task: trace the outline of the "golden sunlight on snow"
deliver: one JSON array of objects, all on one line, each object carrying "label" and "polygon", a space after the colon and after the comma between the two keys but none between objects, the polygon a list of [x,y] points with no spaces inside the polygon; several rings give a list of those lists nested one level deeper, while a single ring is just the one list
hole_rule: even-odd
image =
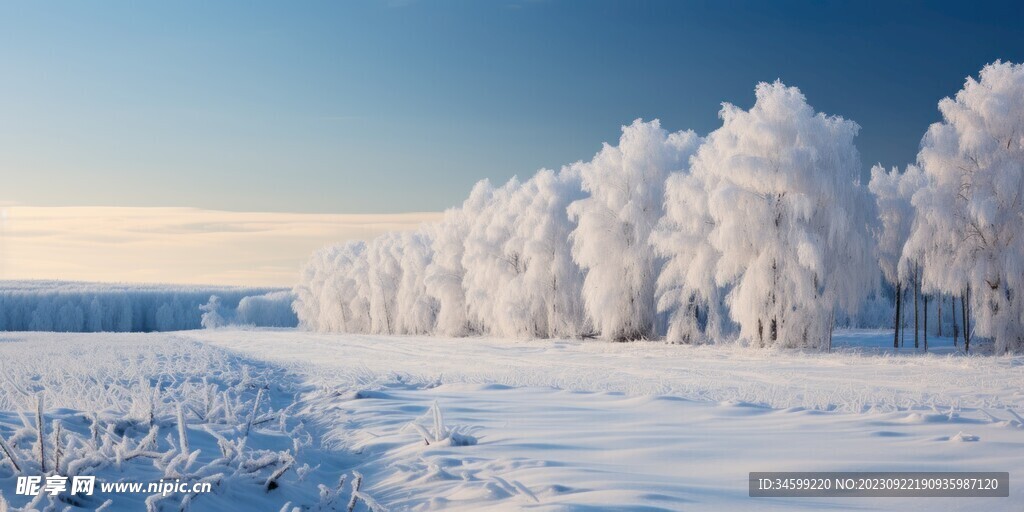
[{"label": "golden sunlight on snow", "polygon": [[440,219],[441,213],[373,214],[328,214],[231,212],[184,208],[126,207],[48,207],[0,206],[0,279],[40,279],[197,284],[289,286],[295,284],[301,266],[314,250],[323,246],[355,239],[368,239],[387,231],[413,229],[422,222]]}]

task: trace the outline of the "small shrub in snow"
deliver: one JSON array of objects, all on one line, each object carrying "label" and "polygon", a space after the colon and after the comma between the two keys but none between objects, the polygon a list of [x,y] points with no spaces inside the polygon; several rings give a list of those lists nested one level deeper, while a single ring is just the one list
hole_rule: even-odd
[{"label": "small shrub in snow", "polygon": [[210,329],[226,326],[227,322],[221,314],[221,305],[219,296],[213,295],[206,304],[202,305],[199,309],[203,312],[201,319],[201,324],[203,328]]},{"label": "small shrub in snow", "polygon": [[[471,446],[476,444],[476,438],[456,428],[446,427],[439,404],[435,402],[423,416],[408,424],[405,428],[415,430],[422,438],[425,445]],[[425,421],[428,425],[424,426]]]}]

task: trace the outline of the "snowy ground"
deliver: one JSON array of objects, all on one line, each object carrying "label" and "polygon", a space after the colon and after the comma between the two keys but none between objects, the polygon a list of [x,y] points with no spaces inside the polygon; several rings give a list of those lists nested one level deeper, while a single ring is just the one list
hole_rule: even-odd
[{"label": "snowy ground", "polygon": [[[201,450],[187,470],[169,469],[196,479],[221,474],[217,493],[192,498],[192,510],[217,510],[229,505],[277,511],[288,501],[307,510],[345,509],[356,470],[364,476],[363,494],[388,510],[624,510],[1019,510],[1024,500],[1024,433],[1018,413],[1024,413],[1024,357],[967,357],[952,354],[949,340],[930,340],[935,354],[889,353],[890,332],[839,332],[833,354],[755,351],[731,347],[687,347],[662,344],[322,335],[286,330],[218,330],[143,334],[5,333],[1,335],[0,434],[32,465],[35,395],[43,393],[47,422],[57,419],[84,439],[78,456],[102,459],[103,449],[88,445],[91,413],[112,426],[109,451],[116,454],[118,439],[130,449],[148,434],[147,412],[154,409],[161,432],[152,448],[161,458],[102,464],[94,472],[103,479],[159,478],[181,450],[175,404],[186,403],[186,435],[191,451]],[[791,499],[746,497],[749,471],[1010,471],[1012,497],[980,499]],[[239,453],[226,458],[214,432],[230,444],[241,438],[258,389],[266,387],[257,417],[268,420],[255,426]],[[96,496],[80,509],[91,510],[112,498],[112,510],[139,510],[147,496]],[[17,507],[26,502],[13,496],[13,474],[6,464],[0,470],[0,490]],[[270,492],[265,491],[265,480],[291,456],[295,461]],[[231,413],[207,405],[210,387],[229,398]],[[163,510],[178,510],[181,496],[157,503]],[[441,429],[435,425],[434,403],[440,411]],[[254,472],[254,459],[269,463]],[[339,491],[336,484],[343,475],[349,480]]]}]

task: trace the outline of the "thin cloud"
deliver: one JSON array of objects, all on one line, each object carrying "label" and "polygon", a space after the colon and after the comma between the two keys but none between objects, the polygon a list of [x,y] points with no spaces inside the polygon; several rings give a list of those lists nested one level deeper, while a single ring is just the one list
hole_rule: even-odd
[{"label": "thin cloud", "polygon": [[13,206],[0,209],[0,279],[51,279],[120,282],[124,281],[269,286],[291,286],[297,279],[298,270],[312,251],[325,245],[348,240],[372,238],[386,231],[414,229],[422,222],[440,219],[440,213],[374,214],[331,214],[232,212],[182,208],[96,207],[39,207]]}]

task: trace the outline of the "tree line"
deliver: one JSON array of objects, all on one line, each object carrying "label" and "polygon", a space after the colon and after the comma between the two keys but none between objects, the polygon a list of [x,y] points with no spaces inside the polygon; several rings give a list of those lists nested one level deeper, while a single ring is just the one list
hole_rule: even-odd
[{"label": "tree line", "polygon": [[724,103],[721,127],[702,137],[690,130],[668,132],[656,120],[625,125],[617,145],[605,144],[592,158],[495,187],[485,180],[478,183],[463,204],[445,212],[443,220],[409,231],[325,248],[312,255],[295,288],[295,310],[303,327],[321,331],[393,334],[486,335],[521,338],[596,337],[618,341],[661,338],[684,344],[741,340],[753,346],[829,348],[837,316],[855,315],[869,296],[878,296],[885,281],[893,293],[895,344],[901,345],[907,297],[913,297],[915,320],[930,301],[953,317],[953,334],[968,347],[974,336],[991,339],[999,352],[1024,350],[1024,309],[1018,296],[1024,277],[1024,240],[1018,235],[1024,216],[1024,66],[996,61],[965,82],[962,91],[938,104],[943,119],[927,129],[915,164],[889,171],[875,165],[868,184],[860,183],[861,160],[854,141],[860,127],[852,121],[814,111],[800,91],[779,82],[758,84],[750,110]]}]

